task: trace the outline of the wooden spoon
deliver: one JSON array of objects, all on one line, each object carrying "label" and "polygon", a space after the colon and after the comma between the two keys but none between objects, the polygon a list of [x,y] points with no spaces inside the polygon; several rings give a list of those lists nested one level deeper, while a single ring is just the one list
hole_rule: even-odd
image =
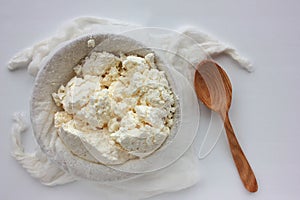
[{"label": "wooden spoon", "polygon": [[233,158],[241,179],[246,189],[250,192],[256,192],[258,188],[257,182],[254,174],[241,148],[235,135],[232,127],[230,122],[228,114],[231,103],[232,95],[232,87],[229,79],[226,73],[219,65],[214,62],[210,60],[205,60],[198,65],[195,74],[194,81],[194,85],[196,93],[199,99],[209,108],[214,111],[219,113],[223,119],[226,132],[231,151]]}]

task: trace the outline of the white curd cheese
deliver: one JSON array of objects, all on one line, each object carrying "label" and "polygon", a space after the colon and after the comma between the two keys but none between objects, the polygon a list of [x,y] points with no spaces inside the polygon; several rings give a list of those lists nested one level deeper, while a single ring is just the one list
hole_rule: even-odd
[{"label": "white curd cheese", "polygon": [[173,118],[175,111],[175,98],[163,71],[158,70],[154,61],[154,54],[150,53],[145,58],[132,55],[127,56],[123,55],[119,57],[107,52],[94,52],[81,63],[73,68],[76,74],[65,86],[62,85],[57,92],[52,95],[57,106],[61,106],[63,110],[55,114],[55,126],[71,134],[77,135],[93,147],[99,152],[96,156],[97,160],[105,164],[113,164],[125,162],[129,159],[137,157],[144,157],[150,154],[161,146],[170,133],[170,129],[173,124]]}]

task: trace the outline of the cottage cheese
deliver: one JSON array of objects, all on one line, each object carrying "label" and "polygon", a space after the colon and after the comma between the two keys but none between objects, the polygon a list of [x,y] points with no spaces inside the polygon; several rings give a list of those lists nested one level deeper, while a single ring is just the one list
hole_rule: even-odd
[{"label": "cottage cheese", "polygon": [[71,79],[65,86],[61,86],[56,93],[52,94],[54,102],[64,110],[55,114],[55,126],[61,130],[77,135],[84,138],[92,145],[96,148],[101,156],[101,162],[105,164],[121,163],[133,158],[147,156],[160,147],[170,133],[170,129],[173,124],[173,118],[175,111],[175,98],[163,71],[158,70],[154,61],[154,54],[150,53],[144,58],[132,55],[127,56],[123,55],[118,56],[105,52],[93,52],[90,56],[85,59],[82,64],[77,65],[74,69],[76,76]]}]

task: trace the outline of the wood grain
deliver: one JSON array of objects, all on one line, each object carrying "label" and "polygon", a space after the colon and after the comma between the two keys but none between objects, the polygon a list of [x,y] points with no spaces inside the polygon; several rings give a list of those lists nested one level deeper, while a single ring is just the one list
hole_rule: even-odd
[{"label": "wood grain", "polygon": [[256,192],[258,189],[258,185],[253,171],[248,161],[241,148],[235,135],[231,124],[229,119],[228,112],[225,115],[224,125],[226,132],[226,133],[230,147],[231,152],[236,166],[241,179],[246,189],[250,192]]},{"label": "wood grain", "polygon": [[214,111],[219,113],[223,121],[231,152],[237,169],[241,179],[246,189],[250,192],[256,192],[258,189],[258,185],[253,171],[248,161],[239,144],[229,119],[228,113],[231,105],[232,93],[232,88],[231,83],[225,71],[216,63],[210,60],[205,60],[198,65],[195,73],[194,84],[195,90],[198,98],[209,108]]}]

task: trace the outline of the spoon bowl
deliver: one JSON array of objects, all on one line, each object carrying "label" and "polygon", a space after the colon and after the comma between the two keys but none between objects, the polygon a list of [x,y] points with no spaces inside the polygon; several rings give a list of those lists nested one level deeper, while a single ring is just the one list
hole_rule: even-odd
[{"label": "spoon bowl", "polygon": [[227,75],[224,70],[211,60],[205,60],[199,64],[196,71],[195,76],[194,83],[197,96],[207,107],[216,112],[225,112],[229,109],[231,105],[232,93],[232,87],[229,79]]},{"label": "spoon bowl", "polygon": [[256,192],[258,188],[257,182],[254,173],[243,152],[234,133],[233,129],[230,122],[228,113],[231,105],[232,93],[232,88],[231,83],[226,73],[218,64],[213,61],[209,60],[205,60],[198,65],[196,72],[195,70],[194,85],[195,89],[198,99],[202,101],[207,107],[214,111],[219,113],[224,121],[224,125],[233,158],[241,179],[246,189],[250,192]]}]

